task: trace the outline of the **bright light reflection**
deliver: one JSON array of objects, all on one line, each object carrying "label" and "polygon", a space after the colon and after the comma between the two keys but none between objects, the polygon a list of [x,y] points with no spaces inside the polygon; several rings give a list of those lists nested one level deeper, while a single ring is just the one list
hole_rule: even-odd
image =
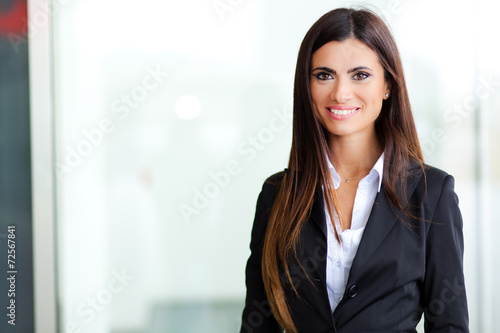
[{"label": "bright light reflection", "polygon": [[176,112],[177,116],[181,119],[189,120],[194,119],[198,117],[201,111],[200,102],[198,98],[194,96],[182,96],[177,100],[176,107]]}]

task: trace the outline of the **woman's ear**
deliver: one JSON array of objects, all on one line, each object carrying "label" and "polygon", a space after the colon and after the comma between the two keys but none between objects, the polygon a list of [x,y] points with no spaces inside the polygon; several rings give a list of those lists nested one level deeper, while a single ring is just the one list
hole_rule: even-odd
[{"label": "woman's ear", "polygon": [[391,93],[391,84],[387,79],[385,82],[385,90],[383,99],[388,99]]}]

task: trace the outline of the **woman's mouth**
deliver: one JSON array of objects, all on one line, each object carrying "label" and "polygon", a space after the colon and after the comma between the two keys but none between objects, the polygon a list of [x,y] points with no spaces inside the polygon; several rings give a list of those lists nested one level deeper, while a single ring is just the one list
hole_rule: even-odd
[{"label": "woman's mouth", "polygon": [[359,108],[342,109],[334,108],[327,108],[330,112],[336,115],[347,115],[352,113],[358,110]]},{"label": "woman's mouth", "polygon": [[342,120],[347,119],[355,115],[361,108],[354,106],[344,106],[334,105],[336,106],[332,106],[326,107],[329,113],[328,113],[333,119],[338,120]]}]

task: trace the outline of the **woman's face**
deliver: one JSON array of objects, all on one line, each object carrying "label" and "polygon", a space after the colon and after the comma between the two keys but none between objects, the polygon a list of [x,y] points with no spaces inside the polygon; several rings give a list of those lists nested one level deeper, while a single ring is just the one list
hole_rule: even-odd
[{"label": "woman's face", "polygon": [[330,133],[330,137],[345,137],[349,136],[355,139],[372,139],[375,134],[374,122],[380,114],[383,100],[387,98],[385,94],[390,93],[388,84],[385,80],[383,68],[379,61],[378,56],[375,52],[359,40],[351,38],[341,42],[333,41],[324,45],[315,52],[312,57],[312,75],[310,83],[312,99],[317,117],[324,128]]}]

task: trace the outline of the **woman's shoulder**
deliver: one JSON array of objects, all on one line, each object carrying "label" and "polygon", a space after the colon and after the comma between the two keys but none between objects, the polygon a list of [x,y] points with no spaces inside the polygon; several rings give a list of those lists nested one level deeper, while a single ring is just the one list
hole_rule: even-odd
[{"label": "woman's shoulder", "polygon": [[275,173],[268,177],[267,178],[264,182],[262,186],[262,189],[261,194],[265,197],[274,197],[277,193],[281,183],[287,171],[286,168],[285,170]]},{"label": "woman's shoulder", "polygon": [[453,176],[447,172],[439,168],[424,163],[423,168],[415,169],[410,174],[420,180],[416,184],[415,194],[419,194],[429,202],[437,202],[443,195],[447,196],[449,195],[456,196],[454,190],[455,184],[455,180]]},{"label": "woman's shoulder", "polygon": [[429,190],[432,189],[438,190],[444,186],[448,179],[453,179],[453,177],[447,172],[439,168],[427,164],[423,164],[423,173],[424,177],[422,178],[426,185]]},{"label": "woman's shoulder", "polygon": [[430,207],[433,207],[443,195],[454,194],[454,178],[447,172],[441,169],[431,165],[414,162],[411,161],[405,172],[400,172],[398,176],[405,185],[406,193],[401,187],[400,198],[402,200],[410,200],[414,205],[419,205],[424,203]]},{"label": "woman's shoulder", "polygon": [[448,184],[454,185],[454,177],[447,172],[439,168],[426,164],[424,164],[424,173],[425,177],[424,178],[428,186],[437,185],[442,185],[438,187],[442,187]]},{"label": "woman's shoulder", "polygon": [[407,176],[414,179],[417,179],[424,182],[430,183],[435,183],[444,182],[446,178],[453,178],[449,173],[441,169],[431,165],[427,164],[422,164],[414,162],[411,162],[409,167],[407,170]]},{"label": "woman's shoulder", "polygon": [[264,185],[275,186],[279,186],[285,174],[288,173],[288,169],[285,169],[281,171],[275,173],[270,176],[265,180]]},{"label": "woman's shoulder", "polygon": [[429,164],[424,164],[424,171],[426,176],[428,177],[435,178],[444,179],[448,176],[450,176],[450,174],[443,170],[434,166],[428,165]]}]

